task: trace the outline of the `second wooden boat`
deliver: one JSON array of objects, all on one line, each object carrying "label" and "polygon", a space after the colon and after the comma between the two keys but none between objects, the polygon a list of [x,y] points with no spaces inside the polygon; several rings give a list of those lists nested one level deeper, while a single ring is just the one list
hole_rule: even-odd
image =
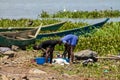
[{"label": "second wooden boat", "polygon": [[42,33],[37,36],[37,39],[40,39],[44,37],[52,37],[57,36],[61,37],[66,35],[69,34],[74,34],[78,36],[81,35],[88,33],[89,33],[93,30],[97,28],[101,28],[109,19],[109,18],[105,19],[104,21],[91,25],[83,27],[77,28],[72,29],[58,32],[48,33],[43,33],[42,35]]},{"label": "second wooden boat", "polygon": [[[41,29],[43,31],[48,30],[53,31],[57,30],[63,25],[67,22],[65,21],[61,22],[60,22],[52,24],[42,26]],[[0,32],[13,31],[20,31],[33,29],[36,27],[10,27],[6,28],[0,27]]]}]

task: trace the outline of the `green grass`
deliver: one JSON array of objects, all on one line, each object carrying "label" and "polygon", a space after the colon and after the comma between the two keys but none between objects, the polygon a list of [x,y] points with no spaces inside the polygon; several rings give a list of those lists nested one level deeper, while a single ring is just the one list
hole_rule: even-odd
[{"label": "green grass", "polygon": [[39,15],[41,18],[86,18],[84,19],[89,18],[98,18],[111,17],[120,17],[120,11],[118,10],[105,10],[101,11],[103,10],[99,11],[95,10],[96,11],[90,11],[92,12],[86,11],[78,11],[74,12],[68,11],[59,11],[53,14],[50,14],[45,11],[41,11],[43,12]]},{"label": "green grass", "polygon": [[[54,23],[59,22],[59,20],[56,20],[52,19],[54,20],[42,19],[43,20],[35,19],[37,20],[29,19],[0,19],[0,27],[34,27],[38,26],[42,23],[44,25],[46,25]],[[28,24],[31,22],[32,22],[32,24]]]},{"label": "green grass", "polygon": [[99,54],[100,55],[114,54],[118,54],[120,50],[120,34],[119,36],[120,32],[120,24],[119,22],[117,23],[109,23],[105,25],[104,26],[104,27],[100,29],[96,29],[98,30],[94,33],[89,35],[88,37],[83,37],[85,36],[80,37],[78,46],[76,47],[80,47],[78,48],[82,50],[85,49],[91,49],[97,51]]},{"label": "green grass", "polygon": [[109,80],[119,80],[120,76],[119,74],[120,74],[119,70],[120,71],[119,67],[120,67],[119,63],[120,63],[119,61],[111,60],[99,60],[98,62],[90,64],[87,65],[89,66],[84,66],[81,64],[82,60],[79,64],[67,65],[69,66],[65,65],[67,66],[62,66],[56,65],[52,67],[53,70],[57,70],[58,72],[62,74],[66,73],[70,75],[78,75],[82,77],[89,78],[95,78],[95,80],[100,80],[104,79]]}]

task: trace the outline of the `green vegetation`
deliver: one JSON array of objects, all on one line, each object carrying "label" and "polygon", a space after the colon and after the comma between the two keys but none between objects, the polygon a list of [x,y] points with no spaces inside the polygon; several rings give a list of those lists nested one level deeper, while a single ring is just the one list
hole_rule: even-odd
[{"label": "green vegetation", "polygon": [[120,23],[118,23],[114,24],[116,23],[112,24],[114,23],[110,24],[112,23],[105,25],[105,27],[101,29],[98,29],[97,32],[96,32],[92,35],[87,36],[89,37],[84,37],[84,36],[80,38],[80,41],[78,45],[79,47],[80,45],[79,50],[81,47],[81,51],[83,49],[91,49],[97,51],[99,54],[100,55],[104,56],[102,55],[113,54],[118,54],[118,52],[120,48],[120,34],[119,36],[120,32],[120,28],[119,27]]},{"label": "green vegetation", "polygon": [[118,10],[107,10],[101,11],[103,10],[99,11],[95,10],[96,11],[90,11],[92,12],[86,11],[78,11],[74,12],[68,11],[58,11],[57,13],[51,14],[47,13],[46,11],[42,11],[42,13],[40,15],[41,18],[86,18],[84,19],[89,18],[98,18],[111,17],[120,17],[120,11]]},{"label": "green vegetation", "polygon": [[52,67],[52,69],[57,71],[61,73],[62,74],[66,73],[70,75],[78,75],[85,78],[93,78],[89,80],[119,80],[120,76],[119,73],[120,75],[119,70],[120,72],[119,66],[120,68],[119,63],[119,61],[111,60],[99,60],[99,62],[88,64],[88,66],[84,67],[83,66],[81,63],[81,61],[79,64],[75,64],[68,66],[61,66],[57,65]]},{"label": "green vegetation", "polygon": [[[106,23],[103,28],[94,30],[92,33],[93,34],[86,34],[83,36],[79,36],[79,42],[77,46],[76,47],[75,51],[78,51],[86,49],[91,49],[96,51],[100,54],[99,55],[103,56],[109,54],[118,54],[118,53],[120,50],[120,29],[119,25],[120,27],[120,22],[113,22],[109,23]],[[20,26],[22,27],[27,26],[26,23],[30,21],[33,21],[33,23],[34,24],[30,25],[32,27],[40,25],[40,23],[43,23],[43,25],[50,24],[57,22],[60,22],[57,20],[51,20],[47,19],[39,20],[21,19],[17,20],[1,19],[0,22],[0,26],[4,27],[8,27],[13,26],[13,27]],[[77,28],[81,26],[82,27],[88,25],[87,23],[80,23],[82,22],[76,23],[68,22],[62,26],[58,31],[66,30],[74,28]],[[56,50],[62,50],[65,48],[62,46],[56,46]],[[47,38],[45,38],[41,40],[37,40],[37,44],[38,43],[44,40],[45,40],[49,39]],[[53,38],[49,38],[50,39],[55,39]],[[30,46],[29,47],[31,50]],[[48,30],[47,32],[49,32]],[[58,38],[57,36],[56,38]]]},{"label": "green vegetation", "polygon": [[[94,30],[91,34],[87,34],[79,36],[79,41],[77,46],[76,47],[75,52],[77,52],[86,49],[90,49],[95,51],[99,53],[97,54],[100,56],[117,55],[120,53],[120,22],[109,22],[111,23],[106,23],[102,28]],[[95,80],[119,80],[120,78],[120,63],[119,61],[111,60],[100,60],[97,62],[92,64],[88,64],[88,66],[84,67],[83,67],[81,63],[79,64],[75,64],[68,66],[60,66],[58,65],[52,66],[49,68],[57,71],[61,74],[68,73],[66,74],[74,75],[78,75],[85,78],[95,78]],[[33,20],[32,19],[33,23],[32,25],[25,24],[28,23],[30,19],[21,19],[17,20],[1,19],[0,22],[0,26],[3,27],[8,27],[12,26],[14,27],[19,26],[23,27],[30,26],[32,27],[40,25],[40,23],[43,23],[43,25],[54,23],[59,21],[57,20],[46,20],[48,19],[40,20]],[[58,31],[70,29],[80,27],[88,25],[87,23],[76,23],[68,22],[62,26]],[[50,39],[58,39],[61,37],[53,37],[55,38],[47,37],[49,38],[45,38],[36,41],[36,44],[38,44],[45,40]],[[55,50],[60,51],[60,53],[62,53],[61,51],[63,51],[64,47],[65,46],[61,46],[57,45],[55,48]],[[31,45],[29,47],[28,45],[28,50],[32,50]]]},{"label": "green vegetation", "polygon": [[[78,45],[77,45],[75,50],[76,52],[86,49],[90,49],[95,51],[98,52],[98,56],[105,56],[114,55],[118,55],[120,50],[120,29],[119,25],[120,27],[120,22],[113,22],[105,24],[103,28],[99,29],[97,29],[91,34],[87,34],[83,36],[79,36],[79,40]],[[120,62],[120,61],[112,60],[107,60],[103,59],[102,61],[102,59],[95,63],[89,64],[87,65],[89,66],[83,67],[82,63],[81,65],[82,61],[79,62],[81,63],[71,65],[69,66],[64,66],[56,65],[49,68],[51,68],[56,71],[60,73],[61,74],[66,74],[66,73],[70,75],[78,75],[82,77],[87,79],[88,78],[93,78],[90,80],[119,80],[120,78],[120,67],[119,69],[120,65],[119,66]],[[65,47],[57,45],[59,46],[56,46],[55,50],[62,51],[63,51],[64,48]],[[39,43],[43,40],[47,40],[48,38],[43,38],[42,40],[38,40],[37,43]],[[61,37],[55,37],[54,39],[57,39]],[[49,39],[53,39],[53,38],[49,38]],[[58,52],[61,53],[63,52]]]},{"label": "green vegetation", "polygon": [[53,20],[55,19],[51,20],[45,19],[41,20],[37,19],[36,20],[28,19],[0,19],[0,27],[34,27],[38,26],[42,23],[44,25],[46,25],[54,23],[59,22],[58,20]]},{"label": "green vegetation", "polygon": [[[119,36],[120,32],[120,28],[119,25],[120,27],[120,22],[113,22],[105,24],[103,28],[97,29],[92,32],[93,33],[82,35],[84,36],[79,36],[79,41],[77,46],[76,47],[75,51],[80,51],[86,49],[90,49],[95,51],[99,53],[100,56],[105,56],[109,54],[113,55],[113,54],[115,55],[119,53],[120,49],[120,34]],[[60,51],[64,49],[64,47],[62,46],[56,46],[56,50],[60,50]],[[48,38],[43,38],[42,40],[38,40],[37,43],[39,43],[39,41],[47,40]],[[64,28],[69,29],[69,27],[65,26],[66,24],[64,26]],[[56,37],[56,38],[54,36],[54,40],[55,39],[58,38],[60,37]],[[48,37],[50,38],[49,39],[53,39],[53,38]],[[76,27],[78,26],[77,24]],[[62,26],[61,28],[63,28]]]},{"label": "green vegetation", "polygon": [[[0,27],[36,27],[40,25],[42,22],[42,25],[46,25],[56,23],[61,21],[59,20],[54,20],[56,19],[50,20],[51,19],[46,19],[38,20],[40,19],[35,20],[29,19],[20,19],[16,20],[16,19],[11,20],[9,19],[1,19],[0,22]],[[87,23],[81,23],[83,22],[77,23],[67,22],[66,24],[61,27],[58,31],[69,29],[76,28],[82,26],[80,27],[87,25]],[[44,33],[44,31],[41,31],[41,33]],[[45,33],[48,32],[50,31],[45,31]],[[32,24],[29,23],[33,22],[32,23]]]}]

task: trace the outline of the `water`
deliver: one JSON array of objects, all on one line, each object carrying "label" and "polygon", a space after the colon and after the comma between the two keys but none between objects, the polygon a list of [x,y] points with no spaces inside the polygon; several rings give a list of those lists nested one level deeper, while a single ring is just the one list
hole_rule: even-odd
[{"label": "water", "polygon": [[61,10],[68,10],[72,11],[77,10],[88,11],[92,11],[96,9],[99,10],[107,10],[105,9],[109,10],[113,9],[114,10],[120,10],[120,0],[0,0],[0,18],[8,18],[12,19],[15,18],[13,19],[26,18],[30,18],[34,19],[38,18],[38,16],[42,11],[42,10],[46,11],[50,13],[54,13]]}]

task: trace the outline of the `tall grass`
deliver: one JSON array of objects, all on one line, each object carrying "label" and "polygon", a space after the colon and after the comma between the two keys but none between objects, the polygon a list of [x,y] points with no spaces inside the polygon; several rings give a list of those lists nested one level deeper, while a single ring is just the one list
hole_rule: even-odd
[{"label": "tall grass", "polygon": [[98,18],[111,17],[120,17],[120,11],[118,10],[106,10],[102,11],[104,10],[99,11],[95,10],[96,11],[90,11],[92,12],[86,11],[78,11],[74,12],[68,11],[59,11],[53,14],[50,14],[45,11],[42,12],[39,16],[42,18],[86,18],[84,19],[89,18]]},{"label": "tall grass", "polygon": [[38,26],[42,23],[44,25],[46,25],[54,23],[59,22],[59,20],[54,20],[56,19],[51,20],[45,19],[40,20],[38,19],[35,20],[31,19],[24,19],[20,18],[22,19],[0,19],[0,27],[34,27]]},{"label": "tall grass", "polygon": [[119,22],[117,23],[109,23],[105,25],[104,26],[102,29],[97,29],[95,33],[88,36],[89,37],[83,37],[85,36],[80,37],[80,39],[79,43],[77,47],[80,47],[77,49],[91,49],[97,51],[99,54],[100,55],[114,54],[118,54],[120,50],[120,26],[119,28],[120,24]]}]

